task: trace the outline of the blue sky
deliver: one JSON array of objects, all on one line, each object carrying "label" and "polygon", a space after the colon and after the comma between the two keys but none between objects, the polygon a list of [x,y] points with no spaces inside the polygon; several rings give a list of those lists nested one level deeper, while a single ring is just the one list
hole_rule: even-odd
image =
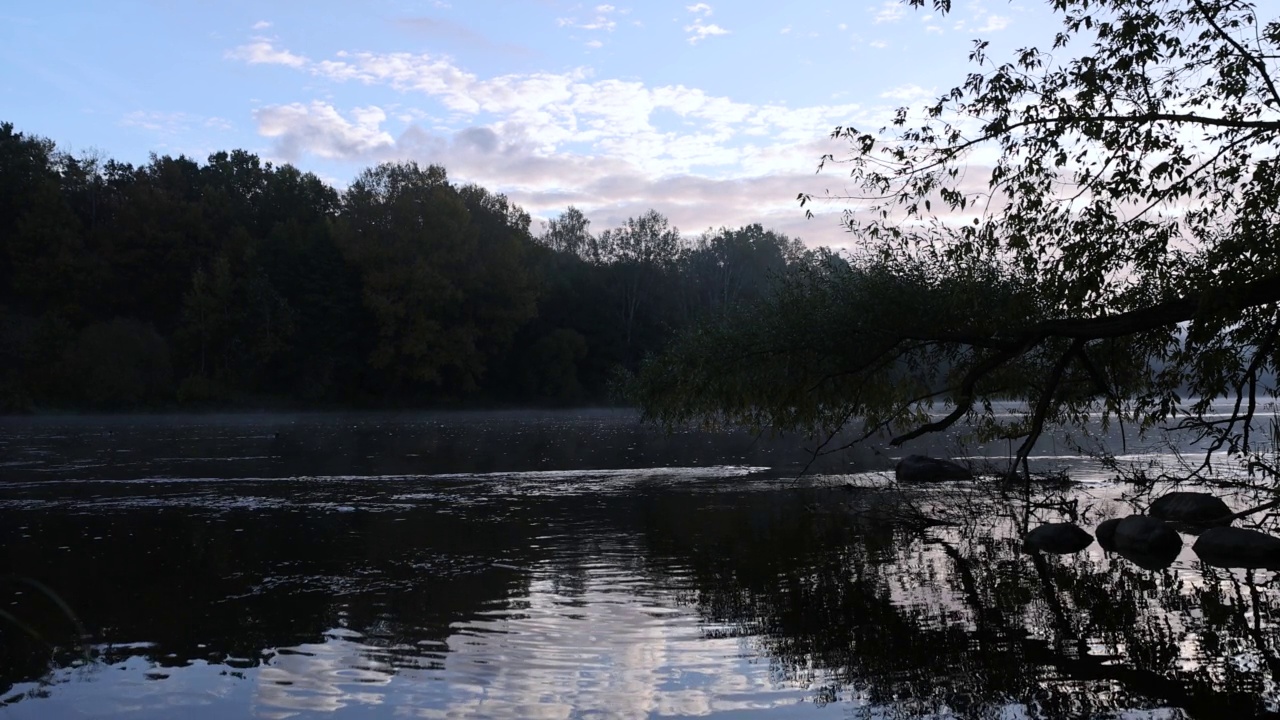
[{"label": "blue sky", "polygon": [[1024,44],[1048,44],[1056,25],[1045,4],[994,0],[959,0],[948,17],[894,2],[766,1],[581,3],[556,0],[182,1],[10,0],[0,11],[0,118],[74,152],[95,148],[116,159],[144,163],[150,151],[204,158],[212,151],[238,147],[315,172],[340,188],[373,163],[404,159],[443,164],[456,181],[473,181],[507,194],[541,220],[577,204],[600,230],[654,206],[687,233],[759,221],[817,244],[842,244],[838,206],[822,206],[819,218],[805,222],[796,194],[841,188],[839,170],[813,174],[820,155],[843,150],[825,138],[836,124],[878,128],[895,106],[921,102],[963,80],[970,43],[978,37],[992,41],[992,56]]}]

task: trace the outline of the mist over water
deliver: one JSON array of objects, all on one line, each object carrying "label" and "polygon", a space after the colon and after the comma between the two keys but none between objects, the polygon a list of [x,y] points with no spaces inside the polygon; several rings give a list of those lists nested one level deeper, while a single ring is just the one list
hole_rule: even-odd
[{"label": "mist over water", "polygon": [[[663,431],[638,425],[632,412],[596,412],[10,419],[0,421],[0,536],[7,565],[0,596],[0,718],[128,717],[808,717],[1251,717],[1277,707],[1279,596],[1273,573],[1205,567],[1187,547],[1169,567],[1149,571],[1094,546],[1073,557],[1023,554],[1019,537],[1027,526],[1063,519],[1064,504],[1034,508],[992,498],[989,485],[899,489],[887,477],[894,458],[867,449],[824,459],[800,481],[794,477],[810,458],[794,439]],[[1046,442],[1037,467],[1066,469],[1089,482],[1056,500],[1074,500],[1084,527],[1134,507],[1098,465]],[[921,527],[918,516],[963,519],[955,525]],[[1130,448],[1135,461],[1161,456],[1154,446]],[[972,455],[1004,455],[1004,448],[967,447]],[[1256,498],[1229,495],[1232,507],[1248,507]]]}]

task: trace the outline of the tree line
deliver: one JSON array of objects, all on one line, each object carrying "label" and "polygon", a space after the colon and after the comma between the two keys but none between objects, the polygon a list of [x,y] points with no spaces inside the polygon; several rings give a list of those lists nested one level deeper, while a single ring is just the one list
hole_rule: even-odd
[{"label": "tree line", "polygon": [[607,402],[612,377],[633,370],[684,327],[770,293],[779,276],[832,256],[755,224],[686,238],[656,210],[595,234],[585,216],[572,206],[535,234],[529,214],[498,192],[450,181],[444,167],[392,162],[364,170],[344,192],[290,165],[273,165],[246,151],[216,152],[203,163],[187,157],[155,156],[138,166],[89,153],[74,154],[0,123],[0,412],[52,409],[121,410],[185,406],[412,407],[465,404],[566,404]]}]

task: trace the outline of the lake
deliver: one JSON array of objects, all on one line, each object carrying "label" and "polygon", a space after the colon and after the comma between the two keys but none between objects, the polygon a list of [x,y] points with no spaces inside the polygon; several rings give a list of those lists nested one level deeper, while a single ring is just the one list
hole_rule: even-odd
[{"label": "lake", "polygon": [[[1026,555],[1019,539],[1026,527],[1076,514],[1086,529],[1150,500],[1109,481],[1103,468],[1047,440],[1035,466],[1069,471],[1082,485],[1003,498],[987,483],[899,489],[885,472],[897,457],[864,449],[824,458],[797,480],[808,459],[799,440],[687,431],[668,435],[620,412],[0,418],[0,537],[7,566],[0,581],[0,718],[225,718],[857,718],[1254,717],[1278,710],[1280,590],[1274,572],[1206,567],[1187,546],[1171,565],[1147,569],[1096,546],[1074,556]],[[1130,459],[1159,458],[1159,450],[1128,447]],[[1249,507],[1258,497],[1228,496],[1233,508]],[[1000,455],[1006,448],[971,447],[971,455]]]}]

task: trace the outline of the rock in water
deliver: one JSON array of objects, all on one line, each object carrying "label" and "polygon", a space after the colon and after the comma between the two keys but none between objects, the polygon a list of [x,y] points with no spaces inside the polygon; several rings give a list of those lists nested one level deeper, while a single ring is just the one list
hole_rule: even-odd
[{"label": "rock in water", "polygon": [[1110,519],[1100,524],[1095,531],[1099,543],[1104,549],[1116,553],[1138,566],[1150,570],[1159,570],[1169,566],[1177,558],[1182,546],[1181,536],[1172,527],[1160,520],[1147,516],[1133,515],[1122,519]]},{"label": "rock in water", "polygon": [[1112,535],[1112,544],[1115,550],[1132,553],[1163,555],[1170,552],[1177,553],[1182,548],[1182,540],[1176,530],[1162,520],[1143,515],[1131,515],[1119,521],[1114,527]]},{"label": "rock in water", "polygon": [[932,458],[920,455],[911,455],[900,460],[895,469],[895,476],[898,482],[908,483],[973,479],[972,473],[965,467],[952,461]]},{"label": "rock in water", "polygon": [[1100,546],[1109,551],[1115,551],[1115,546],[1114,539],[1116,528],[1123,519],[1118,518],[1106,520],[1096,528],[1095,533]]},{"label": "rock in water", "polygon": [[1024,539],[1024,547],[1029,550],[1058,554],[1068,554],[1078,552],[1090,546],[1094,539],[1091,534],[1072,523],[1052,523],[1039,526],[1030,531]]},{"label": "rock in water", "polygon": [[1198,538],[1193,547],[1198,556],[1208,564],[1223,567],[1256,568],[1280,568],[1280,538],[1258,531],[1248,529],[1231,527],[1215,527],[1207,530]]},{"label": "rock in water", "polygon": [[1207,493],[1191,492],[1171,492],[1155,500],[1150,507],[1149,512],[1152,517],[1167,521],[1194,524],[1229,524],[1232,511],[1222,499]]}]

